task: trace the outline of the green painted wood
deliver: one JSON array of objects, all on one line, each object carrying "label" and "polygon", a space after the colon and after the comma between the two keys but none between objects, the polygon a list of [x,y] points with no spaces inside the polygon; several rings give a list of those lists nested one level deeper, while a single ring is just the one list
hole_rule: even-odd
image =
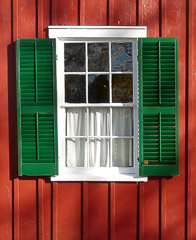
[{"label": "green painted wood", "polygon": [[139,157],[140,161],[140,175],[145,176],[157,176],[161,175],[165,176],[172,175],[179,175],[178,135],[178,55],[177,51],[178,47],[178,42],[176,38],[147,38],[145,39],[139,39],[138,47],[139,57],[139,117],[140,147]]},{"label": "green painted wood", "polygon": [[17,83],[17,106],[18,128],[18,159],[19,163],[18,170],[19,176],[24,175],[54,175],[58,173],[57,133],[57,112],[56,79],[56,44],[54,39],[20,39],[16,41]]}]

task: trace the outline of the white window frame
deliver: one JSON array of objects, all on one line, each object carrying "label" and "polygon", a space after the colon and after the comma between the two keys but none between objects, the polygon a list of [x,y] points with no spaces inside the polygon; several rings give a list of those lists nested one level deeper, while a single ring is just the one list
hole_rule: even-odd
[{"label": "white window frame", "polygon": [[[138,103],[137,105],[138,97],[138,79],[137,42],[139,37],[147,37],[147,28],[143,26],[132,27],[100,26],[49,26],[49,38],[56,38],[56,61],[57,95],[57,112],[58,134],[58,175],[51,177],[51,181],[107,181],[146,182],[148,178],[139,176],[138,149],[138,133],[135,129],[138,129]],[[133,43],[133,59],[133,89],[137,90],[133,94],[133,104],[130,104],[134,111],[134,133],[135,131],[137,133],[134,138],[133,159],[134,167],[104,167],[94,168],[96,167],[69,168],[65,167],[65,149],[62,143],[62,139],[65,140],[65,106],[63,106],[62,99],[64,99],[64,74],[62,74],[64,54],[63,47],[65,41],[105,41],[103,42],[112,41],[129,41]]]}]

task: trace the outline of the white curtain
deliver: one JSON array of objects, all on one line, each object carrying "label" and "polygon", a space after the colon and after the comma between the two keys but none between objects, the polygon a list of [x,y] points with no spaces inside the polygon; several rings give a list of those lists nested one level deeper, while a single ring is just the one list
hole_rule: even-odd
[{"label": "white curtain", "polygon": [[[89,108],[88,126],[88,133],[87,130],[87,108],[68,108],[66,114],[66,135],[71,138],[66,139],[66,157],[67,167],[109,167],[110,159],[110,154],[112,154],[112,162],[113,166],[132,166],[132,157],[133,153],[132,146],[132,139],[114,138],[112,142],[112,153],[110,153],[110,108]],[[126,136],[132,136],[133,132],[132,119],[132,108],[112,108],[112,135],[117,137]],[[87,145],[87,138],[84,137],[88,134],[89,138],[89,145]],[[74,136],[82,136],[82,138],[74,138]]]},{"label": "white curtain", "polygon": [[90,138],[89,143],[89,166],[92,167],[109,167],[109,142],[110,130],[109,132],[110,126],[110,118],[109,109],[107,108],[91,108],[89,111],[89,135],[92,136],[108,136],[108,138],[107,139],[95,138]]},{"label": "white curtain", "polygon": [[[133,123],[132,116],[133,118],[132,109],[130,108],[113,108],[112,113],[113,113],[112,130],[112,135],[115,136],[122,137],[120,136],[125,136],[129,137],[133,135]],[[132,157],[133,153],[132,146],[132,139],[130,139],[114,138],[112,144],[112,165],[114,166],[123,167],[132,166],[132,162],[133,158]]]}]

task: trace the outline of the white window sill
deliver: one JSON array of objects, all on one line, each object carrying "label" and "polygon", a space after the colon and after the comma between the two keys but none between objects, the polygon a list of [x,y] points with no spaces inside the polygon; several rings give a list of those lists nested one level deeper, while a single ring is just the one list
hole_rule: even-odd
[{"label": "white window sill", "polygon": [[58,175],[54,176],[51,177],[51,181],[99,181],[104,182],[108,181],[108,182],[112,181],[117,182],[146,182],[148,181],[148,177],[142,177],[137,173],[129,173],[126,171],[123,172],[119,171],[119,168],[108,169],[104,168],[98,168],[100,169],[94,168],[85,168],[81,169],[67,168],[66,171],[62,172]]}]

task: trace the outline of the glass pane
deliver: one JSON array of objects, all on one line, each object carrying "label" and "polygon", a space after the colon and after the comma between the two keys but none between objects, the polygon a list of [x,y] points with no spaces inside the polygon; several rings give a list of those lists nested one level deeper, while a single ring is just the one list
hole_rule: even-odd
[{"label": "glass pane", "polygon": [[67,108],[66,111],[66,131],[65,135],[68,136],[86,136],[86,108]]},{"label": "glass pane", "polygon": [[84,72],[85,70],[85,44],[83,43],[65,43],[64,46],[64,71],[67,72]]},{"label": "glass pane", "polygon": [[88,46],[88,71],[91,72],[98,72],[100,71],[104,72],[109,71],[109,47],[108,43],[89,43]]},{"label": "glass pane", "polygon": [[112,111],[112,135],[115,136],[132,136],[133,128],[133,117],[132,108],[113,108]]},{"label": "glass pane", "polygon": [[113,74],[112,77],[112,102],[115,103],[125,103],[132,102],[133,100],[133,75],[131,74]]},{"label": "glass pane", "polygon": [[131,139],[113,139],[112,146],[112,160],[113,166],[118,167],[126,167],[133,166],[133,140]]},{"label": "glass pane", "polygon": [[112,67],[112,71],[115,72],[132,72],[133,70],[132,53],[132,43],[128,42],[123,42],[125,43],[112,43],[111,46]]},{"label": "glass pane", "polygon": [[68,103],[86,103],[86,90],[85,75],[65,75],[65,102]]},{"label": "glass pane", "polygon": [[110,128],[110,116],[109,109],[107,108],[90,108],[89,111],[89,132],[90,136],[109,136],[110,132],[109,130]]},{"label": "glass pane", "polygon": [[87,165],[87,143],[86,139],[67,139],[66,142],[66,162],[67,167],[83,167]]},{"label": "glass pane", "polygon": [[95,139],[91,138],[89,144],[89,166],[92,167],[109,167],[109,139]]},{"label": "glass pane", "polygon": [[88,99],[89,103],[109,103],[109,76],[107,75],[89,75],[88,80]]}]

